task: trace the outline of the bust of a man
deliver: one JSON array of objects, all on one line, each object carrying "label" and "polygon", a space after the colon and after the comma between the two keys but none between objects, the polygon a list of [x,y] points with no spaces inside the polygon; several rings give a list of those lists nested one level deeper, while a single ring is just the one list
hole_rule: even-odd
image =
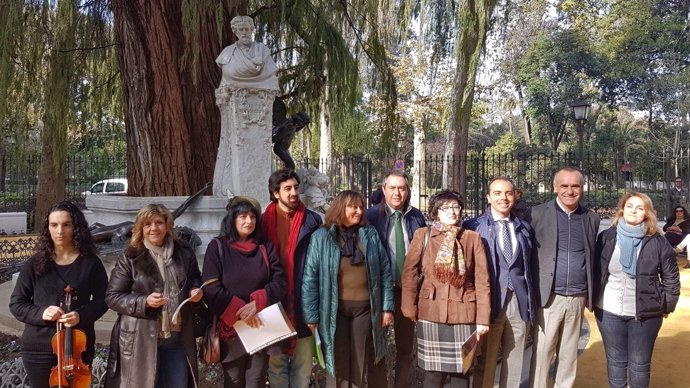
[{"label": "bust of a man", "polygon": [[248,88],[274,90],[279,90],[278,80],[276,76],[277,68],[268,48],[262,43],[252,41],[255,28],[253,21],[249,16],[236,16],[231,21],[231,28],[237,38],[237,42],[225,48],[216,59],[216,63],[222,68],[222,78],[220,86],[226,85],[237,88]]}]

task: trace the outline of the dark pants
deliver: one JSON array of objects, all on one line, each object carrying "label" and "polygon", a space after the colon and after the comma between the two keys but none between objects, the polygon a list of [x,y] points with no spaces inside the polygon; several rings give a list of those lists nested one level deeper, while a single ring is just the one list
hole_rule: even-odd
[{"label": "dark pants", "polygon": [[665,237],[673,247],[674,247],[679,244],[683,240],[686,235],[682,235],[669,232],[664,234]]},{"label": "dark pants", "polygon": [[265,388],[267,379],[268,357],[265,349],[252,355],[246,354],[230,362],[222,364],[224,377],[224,388]]},{"label": "dark pants", "polygon": [[646,318],[638,320],[633,317],[619,316],[596,308],[595,314],[598,327],[602,336],[606,356],[609,387],[614,388],[622,388],[628,386],[632,388],[643,388],[649,386],[651,361],[654,344],[662,324],[663,317]]},{"label": "dark pants", "polygon": [[469,388],[469,378],[465,375],[458,373],[451,373],[435,371],[425,371],[424,384],[424,388],[440,388],[444,387],[457,388]]},{"label": "dark pants", "polygon": [[190,372],[190,368],[188,364],[183,344],[181,343],[179,333],[173,333],[172,337],[167,339],[161,340],[158,345],[156,388],[186,388],[188,384]]},{"label": "dark pants", "polygon": [[415,323],[403,315],[401,309],[401,288],[394,286],[395,307],[394,326],[396,349],[395,378],[395,388],[411,388],[414,383],[414,372],[415,368],[414,361],[413,345],[415,340]]},{"label": "dark pants", "polygon": [[57,357],[51,353],[22,353],[22,362],[28,378],[31,388],[49,388],[49,379],[52,367],[57,365]]},{"label": "dark pants", "polygon": [[375,366],[372,330],[371,313],[369,301],[344,301],[340,300],[338,310],[334,342],[335,356],[335,378],[329,375],[327,379],[327,388],[350,388],[363,387],[366,374],[369,387],[387,387],[384,361]]}]

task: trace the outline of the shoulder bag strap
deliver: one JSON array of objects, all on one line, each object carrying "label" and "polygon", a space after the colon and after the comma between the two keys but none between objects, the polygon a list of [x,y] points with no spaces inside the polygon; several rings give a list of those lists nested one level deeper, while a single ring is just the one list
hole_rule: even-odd
[{"label": "shoulder bag strap", "polygon": [[420,256],[420,264],[418,267],[418,288],[419,286],[420,288],[424,278],[424,275],[422,271],[422,267],[424,255],[427,246],[429,241],[431,229],[430,225],[426,227],[426,229],[425,236],[423,245]]},{"label": "shoulder bag strap", "polygon": [[271,274],[270,272],[271,268],[270,267],[267,250],[266,249],[265,245],[261,244],[259,247],[262,254],[262,257],[265,264],[266,265],[269,277],[269,279]]}]

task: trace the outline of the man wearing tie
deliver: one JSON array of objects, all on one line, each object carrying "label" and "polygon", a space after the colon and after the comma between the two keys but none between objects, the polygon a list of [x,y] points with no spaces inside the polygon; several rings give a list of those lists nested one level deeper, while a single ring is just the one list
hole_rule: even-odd
[{"label": "man wearing tie", "polygon": [[535,317],[535,306],[532,290],[532,281],[529,262],[533,241],[533,231],[529,224],[511,213],[514,203],[514,186],[510,178],[498,177],[490,181],[487,197],[489,207],[486,212],[477,218],[465,222],[463,226],[480,234],[487,253],[491,286],[491,322],[488,336],[482,343],[482,353],[478,358],[473,377],[473,388],[493,388],[498,354],[499,344],[503,351],[499,388],[519,387],[522,379],[522,370],[524,349],[530,322]]},{"label": "man wearing tie", "polygon": [[407,179],[402,172],[395,170],[386,176],[383,183],[384,201],[366,210],[367,221],[377,229],[381,240],[386,247],[390,258],[392,271],[395,276],[394,292],[395,298],[395,309],[394,326],[396,347],[395,388],[412,387],[414,380],[413,350],[414,334],[414,323],[403,316],[400,308],[401,304],[401,275],[406,253],[415,230],[426,225],[426,221],[421,211],[410,205],[409,185]]}]

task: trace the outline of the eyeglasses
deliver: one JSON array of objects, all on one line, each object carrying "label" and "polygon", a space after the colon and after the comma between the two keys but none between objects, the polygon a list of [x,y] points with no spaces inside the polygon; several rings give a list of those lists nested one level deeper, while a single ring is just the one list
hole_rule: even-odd
[{"label": "eyeglasses", "polygon": [[683,210],[677,210],[674,212],[679,213],[683,213]]},{"label": "eyeglasses", "polygon": [[445,206],[439,207],[439,210],[446,212],[451,211],[451,210],[454,212],[460,212],[462,209],[462,207],[456,205],[454,206]]}]

